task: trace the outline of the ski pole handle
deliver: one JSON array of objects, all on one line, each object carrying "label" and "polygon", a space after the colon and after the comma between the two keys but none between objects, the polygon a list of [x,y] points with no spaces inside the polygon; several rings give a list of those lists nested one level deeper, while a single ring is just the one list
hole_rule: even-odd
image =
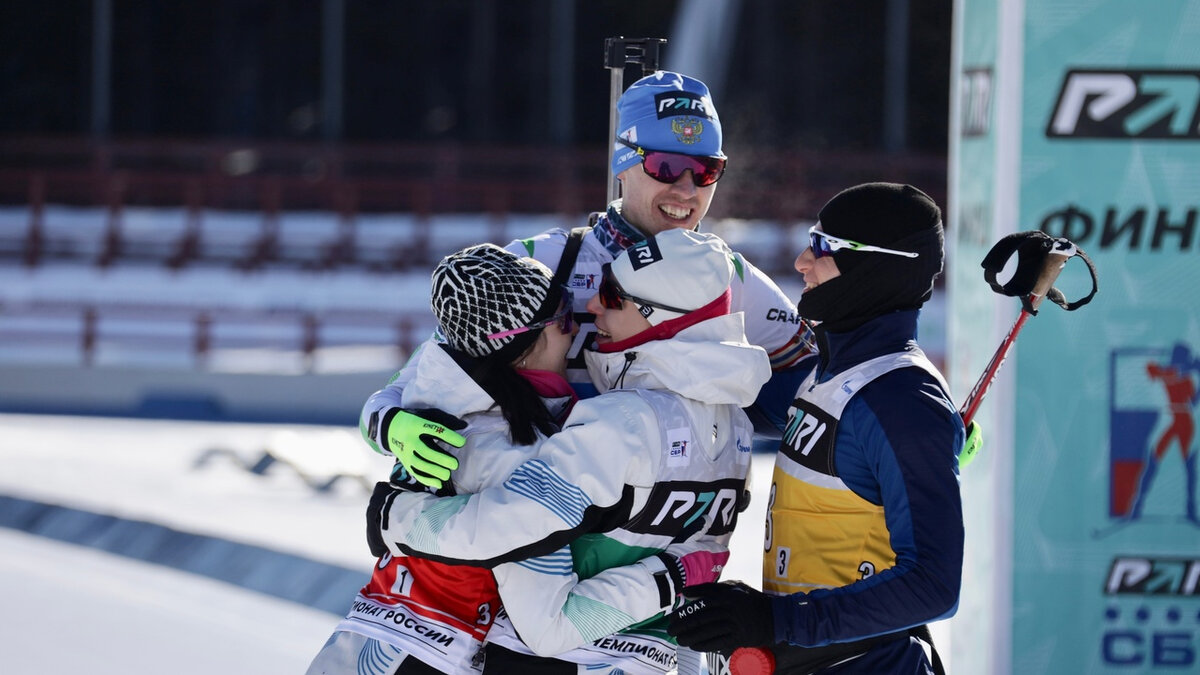
[{"label": "ski pole handle", "polygon": [[1077,249],[1074,244],[1064,239],[1058,239],[1056,243],[1055,249],[1048,253],[1031,292],[1022,298],[1023,307],[1034,315],[1038,307],[1050,291],[1065,266],[1068,259],[1077,253]]}]

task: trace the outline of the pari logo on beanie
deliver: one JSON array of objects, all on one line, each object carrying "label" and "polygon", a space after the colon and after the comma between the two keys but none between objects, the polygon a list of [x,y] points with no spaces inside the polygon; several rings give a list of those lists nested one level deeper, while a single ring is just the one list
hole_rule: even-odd
[{"label": "pari logo on beanie", "polygon": [[494,244],[483,244],[466,248],[443,258],[432,273],[431,306],[442,334],[451,348],[474,357],[511,361],[527,349],[541,332],[529,331],[497,339],[487,339],[490,335],[522,327],[547,318],[557,310],[560,294],[551,292],[552,272],[542,263],[532,258],[518,256]]},{"label": "pari logo on beanie", "polygon": [[[645,301],[691,312],[712,303],[726,293],[734,272],[730,248],[715,234],[678,229],[667,230],[628,249],[612,262],[611,271],[617,282],[626,293]],[[656,306],[637,303],[641,313],[654,327],[669,320],[681,317],[684,313]]]},{"label": "pari logo on beanie", "polygon": [[[669,71],[658,71],[636,81],[626,90],[617,103],[618,120],[617,136],[648,150],[723,158],[721,124],[707,86],[699,80]],[[618,174],[642,160],[636,151],[614,141],[613,173]]]}]

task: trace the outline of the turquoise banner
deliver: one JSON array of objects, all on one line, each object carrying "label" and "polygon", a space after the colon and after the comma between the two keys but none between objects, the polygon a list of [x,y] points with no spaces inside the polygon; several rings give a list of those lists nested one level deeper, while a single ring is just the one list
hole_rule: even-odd
[{"label": "turquoise banner", "polygon": [[[998,55],[999,8],[995,0],[956,2],[950,155],[949,195],[945,210],[948,237],[946,279],[948,308],[946,375],[957,403],[961,406],[997,344],[988,337],[995,298],[982,279],[979,263],[995,238],[997,194],[997,135],[996,120],[998,84],[1003,77],[1020,77],[1020,72],[1003,72]],[[949,645],[944,641],[937,647],[948,660],[949,672],[988,672],[1004,647],[997,639],[1007,624],[1007,602],[998,602],[996,580],[1008,576],[1004,547],[993,535],[1007,526],[996,518],[1009,502],[993,478],[999,474],[996,461],[1004,456],[996,452],[991,407],[981,408],[978,419],[985,429],[985,450],[962,475],[966,537],[963,583],[958,612],[950,622]]]},{"label": "turquoise banner", "polygon": [[[1091,304],[1071,313],[1047,303],[1022,334],[1016,348],[1012,541],[1012,673],[1200,672],[1200,520],[1197,513],[1197,442],[1194,419],[1200,382],[1200,116],[1200,3],[1178,0],[1130,1],[1026,0],[1024,14],[1019,229],[1038,229],[1073,240],[1094,260],[1100,276],[1100,292]],[[1072,300],[1091,288],[1081,260],[1070,261],[1057,285]]]}]

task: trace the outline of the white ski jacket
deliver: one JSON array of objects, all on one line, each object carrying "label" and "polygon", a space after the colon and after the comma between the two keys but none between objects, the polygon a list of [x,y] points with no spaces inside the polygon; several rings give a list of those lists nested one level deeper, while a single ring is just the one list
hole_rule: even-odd
[{"label": "white ski jacket", "polygon": [[384,516],[383,535],[394,555],[411,554],[435,560],[493,566],[511,627],[499,620],[488,639],[519,650],[513,626],[535,652],[583,664],[608,664],[632,673],[666,673],[675,667],[675,646],[659,625],[640,626],[606,637],[641,617],[658,616],[672,607],[678,589],[662,593],[663,565],[649,556],[674,544],[720,550],[725,547],[735,524],[750,463],[752,425],[741,408],[750,404],[771,373],[766,351],[745,341],[741,313],[701,321],[668,340],[650,342],[619,354],[586,353],[587,366],[603,395],[579,401],[561,431],[539,445],[535,456],[523,462],[503,482],[469,495],[441,498],[419,493],[399,494]]}]

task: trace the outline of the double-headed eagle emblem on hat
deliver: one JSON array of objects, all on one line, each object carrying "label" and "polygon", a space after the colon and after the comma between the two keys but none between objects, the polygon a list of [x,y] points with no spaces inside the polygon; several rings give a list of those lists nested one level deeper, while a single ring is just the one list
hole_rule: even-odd
[{"label": "double-headed eagle emblem on hat", "polygon": [[677,140],[684,144],[689,145],[696,143],[700,141],[704,128],[704,123],[697,117],[680,117],[672,119],[671,126],[672,131],[676,136]]}]

